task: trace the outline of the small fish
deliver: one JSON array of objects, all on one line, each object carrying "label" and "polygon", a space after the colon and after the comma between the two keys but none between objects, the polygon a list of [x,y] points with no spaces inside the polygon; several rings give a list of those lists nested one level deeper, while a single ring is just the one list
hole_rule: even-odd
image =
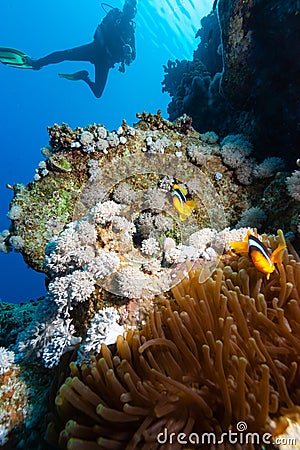
[{"label": "small fish", "polygon": [[279,244],[277,248],[270,254],[268,250],[264,244],[260,240],[254,236],[248,230],[245,240],[242,242],[230,242],[230,245],[235,252],[240,253],[248,253],[248,254],[257,270],[265,274],[267,279],[269,279],[270,274],[274,272],[276,263],[281,261],[282,253],[287,246],[283,244]]},{"label": "small fish", "polygon": [[190,216],[193,210],[196,206],[196,202],[193,200],[189,200],[187,201],[186,197],[187,191],[183,186],[176,184],[174,184],[173,189],[173,204],[176,209],[179,213],[181,222],[182,221],[186,220],[186,218]]}]

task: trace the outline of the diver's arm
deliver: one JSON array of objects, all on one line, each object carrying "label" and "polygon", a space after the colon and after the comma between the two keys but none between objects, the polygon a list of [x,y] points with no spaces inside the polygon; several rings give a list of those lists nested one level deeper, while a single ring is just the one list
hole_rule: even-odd
[{"label": "diver's arm", "polygon": [[129,41],[129,45],[131,46],[132,52],[132,58],[131,56],[132,61],[134,61],[136,57],[136,52],[135,39],[135,35],[134,31],[132,31]]},{"label": "diver's arm", "polygon": [[126,46],[130,48],[130,55],[129,59],[126,60],[126,57],[124,60],[125,64],[128,65],[129,65],[135,60],[136,56],[135,39],[135,35],[134,30],[130,29],[128,32],[128,35],[126,39]]}]

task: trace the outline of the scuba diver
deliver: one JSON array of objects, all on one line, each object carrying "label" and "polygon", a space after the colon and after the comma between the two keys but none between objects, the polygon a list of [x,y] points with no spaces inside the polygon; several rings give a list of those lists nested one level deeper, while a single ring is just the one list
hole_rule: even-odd
[{"label": "scuba diver", "polygon": [[87,61],[92,63],[95,68],[95,82],[90,79],[88,71],[83,70],[70,74],[57,74],[62,78],[75,81],[80,80],[84,81],[90,88],[96,97],[100,98],[105,87],[109,71],[117,63],[119,63],[119,71],[125,72],[125,65],[130,65],[136,57],[135,42],[135,37],[134,33],[135,27],[133,20],[136,14],[136,8],[137,0],[125,0],[122,11],[109,5],[102,3],[102,7],[107,6],[111,8],[98,26],[94,34],[93,41],[87,44],[77,47],[65,50],[54,52],[44,57],[35,60],[19,50],[5,47],[0,47],[0,62],[11,67],[38,70],[47,65],[52,64],[56,64],[65,61]]}]

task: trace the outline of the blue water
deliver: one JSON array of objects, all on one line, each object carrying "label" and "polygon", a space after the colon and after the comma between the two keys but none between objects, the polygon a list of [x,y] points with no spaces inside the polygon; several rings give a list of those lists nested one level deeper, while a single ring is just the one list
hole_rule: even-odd
[{"label": "blue water", "polygon": [[[66,121],[71,127],[84,126],[90,123],[102,123],[110,130],[116,129],[125,117],[129,125],[137,121],[135,113],[145,111],[154,113],[160,108],[165,118],[169,95],[161,93],[161,82],[163,78],[163,65],[170,59],[190,59],[200,40],[194,38],[202,17],[210,12],[214,0],[140,0],[136,20],[136,38],[137,58],[124,74],[111,69],[103,96],[97,100],[83,82],[71,82],[57,77],[58,72],[69,73],[87,68],[93,75],[93,68],[89,63],[77,62],[67,62],[46,67],[39,71],[13,69],[0,64],[0,86],[1,108],[0,135],[1,151],[0,178],[0,231],[8,227],[10,222],[6,216],[13,193],[5,187],[6,183],[13,184],[18,182],[26,184],[33,179],[35,169],[42,157],[39,149],[48,144],[47,126]],[[74,47],[91,41],[95,29],[105,14],[97,0],[53,0],[47,3],[36,0],[7,0],[1,3],[0,45],[20,49],[36,58],[43,56],[53,51]],[[45,293],[43,274],[38,274],[27,267],[20,254],[15,252],[7,255],[0,253],[0,300],[16,303],[39,297]],[[122,7],[122,1],[114,0],[112,6]]]}]

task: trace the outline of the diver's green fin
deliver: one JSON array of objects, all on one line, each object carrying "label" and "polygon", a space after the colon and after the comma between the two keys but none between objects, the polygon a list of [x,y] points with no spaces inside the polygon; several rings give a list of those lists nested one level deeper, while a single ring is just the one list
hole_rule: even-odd
[{"label": "diver's green fin", "polygon": [[64,78],[68,80],[75,81],[80,80],[84,80],[88,78],[88,71],[84,70],[69,74],[65,74],[59,73],[58,75],[60,78]]},{"label": "diver's green fin", "polygon": [[19,50],[11,48],[4,47],[0,47],[0,62],[8,66],[17,68],[28,69],[33,69],[32,60],[30,57],[23,52]]}]

